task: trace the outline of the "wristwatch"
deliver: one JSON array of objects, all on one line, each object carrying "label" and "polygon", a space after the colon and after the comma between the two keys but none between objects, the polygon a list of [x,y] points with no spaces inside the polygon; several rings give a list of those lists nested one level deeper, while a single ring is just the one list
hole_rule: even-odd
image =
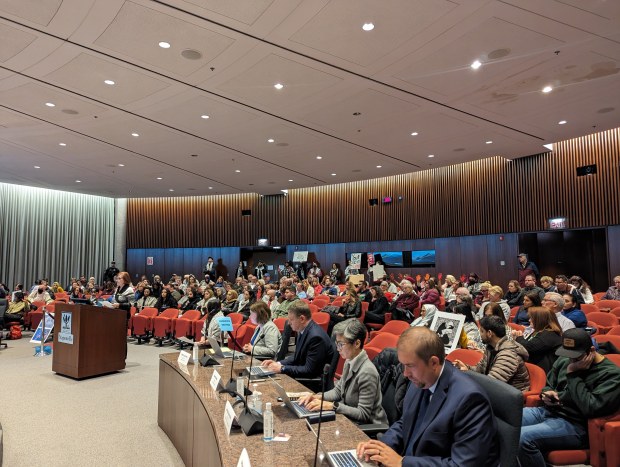
[{"label": "wristwatch", "polygon": [[283,365],[281,365],[280,372],[283,373],[285,372],[285,366]]},{"label": "wristwatch", "polygon": [[334,401],[336,402],[333,402],[333,410],[335,411],[339,408],[339,404],[340,405],[338,401]]}]

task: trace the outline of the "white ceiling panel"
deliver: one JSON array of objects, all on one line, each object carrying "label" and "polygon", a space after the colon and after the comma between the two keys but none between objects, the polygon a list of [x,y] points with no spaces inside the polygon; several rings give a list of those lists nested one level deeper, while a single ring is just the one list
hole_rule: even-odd
[{"label": "white ceiling panel", "polygon": [[0,3],[0,11],[25,20],[42,25],[48,25],[62,4],[62,0],[2,0]]},{"label": "white ceiling panel", "polygon": [[234,1],[218,0],[185,0],[185,3],[191,4],[200,7],[200,8],[248,25],[253,24],[270,6],[275,0],[238,0]]},{"label": "white ceiling panel", "polygon": [[17,54],[22,51],[36,39],[36,35],[10,26],[6,24],[0,23],[0,44],[3,44],[0,48],[0,62],[5,62]]}]

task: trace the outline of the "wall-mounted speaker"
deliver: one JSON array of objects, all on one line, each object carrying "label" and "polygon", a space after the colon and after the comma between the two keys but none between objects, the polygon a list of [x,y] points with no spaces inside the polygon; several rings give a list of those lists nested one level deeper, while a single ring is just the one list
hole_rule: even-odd
[{"label": "wall-mounted speaker", "polygon": [[252,212],[251,210],[247,209],[243,210],[241,212],[242,217],[243,216],[251,216]]},{"label": "wall-mounted speaker", "polygon": [[582,176],[593,175],[597,173],[597,168],[596,164],[591,164],[593,165],[588,165],[579,167],[578,166],[576,170],[577,172],[577,176]]}]

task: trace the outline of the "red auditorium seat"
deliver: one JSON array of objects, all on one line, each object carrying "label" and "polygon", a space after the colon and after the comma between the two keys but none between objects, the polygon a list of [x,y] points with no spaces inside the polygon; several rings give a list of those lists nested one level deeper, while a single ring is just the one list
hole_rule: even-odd
[{"label": "red auditorium seat", "polygon": [[389,333],[384,333],[380,332],[369,342],[364,347],[370,360],[373,360],[380,352],[386,348],[395,348],[397,344],[399,336]]},{"label": "red auditorium seat", "polygon": [[328,313],[322,312],[318,312],[312,315],[312,319],[327,332],[330,320],[330,316]]},{"label": "red auditorium seat", "polygon": [[147,343],[152,330],[152,319],[157,316],[158,312],[157,308],[151,307],[144,307],[141,312],[133,317],[132,321],[132,334],[138,338],[138,345],[142,344],[142,339],[146,337]]},{"label": "red auditorium seat", "polygon": [[593,294],[593,298],[595,303],[601,300],[602,300],[602,298],[605,294],[607,292],[598,292]]},{"label": "red auditorium seat", "polygon": [[482,359],[483,353],[479,351],[471,349],[464,349],[458,348],[450,352],[446,357],[446,359],[451,362],[454,362],[455,360],[459,360],[464,363],[471,366],[475,366]]},{"label": "red auditorium seat", "polygon": [[620,321],[620,307],[616,307],[610,311],[610,314],[612,314],[618,318]]},{"label": "red auditorium seat", "polygon": [[153,336],[157,341],[157,346],[162,346],[163,340],[170,336],[172,331],[172,320],[178,316],[178,309],[174,308],[168,308],[163,311],[157,316],[153,317]]},{"label": "red auditorium seat", "polygon": [[[235,332],[234,337],[235,339],[233,340],[229,332],[228,347],[231,349],[235,348],[239,351],[241,351],[244,345],[249,343],[255,330],[257,326],[253,324],[249,321],[241,325]],[[235,345],[235,340],[236,342],[237,345]]]},{"label": "red auditorium seat", "polygon": [[620,336],[620,324],[619,326],[615,326],[611,328],[607,335],[615,335]]},{"label": "red auditorium seat", "polygon": [[596,301],[595,304],[601,311],[608,311],[617,307],[620,307],[620,301],[616,300],[601,300],[597,302]]},{"label": "red auditorium seat", "polygon": [[281,333],[283,333],[285,325],[285,324],[287,320],[286,318],[281,317],[273,320],[274,323],[280,332]]},{"label": "red auditorium seat", "polygon": [[173,321],[173,333],[176,338],[184,337],[189,338],[194,337],[194,323],[198,321],[201,316],[200,311],[196,310],[188,310],[180,317]]},{"label": "red auditorium seat", "polygon": [[595,323],[599,334],[605,334],[614,326],[619,325],[618,319],[615,315],[605,312],[592,312],[587,315],[587,321]]},{"label": "red auditorium seat", "polygon": [[540,367],[532,363],[524,362],[528,371],[530,380],[530,390],[523,393],[525,406],[532,407],[539,405],[539,399],[541,390],[546,384],[546,372]]},{"label": "red auditorium seat", "polygon": [[580,306],[582,311],[587,315],[588,314],[594,312],[598,312],[600,311],[598,307],[594,304],[581,304]]},{"label": "red auditorium seat", "polygon": [[384,325],[379,331],[372,331],[370,334],[369,339],[372,339],[379,334],[384,333],[389,333],[398,336],[405,330],[411,326],[405,321],[394,320],[396,321],[390,321]]},{"label": "red auditorium seat", "polygon": [[615,335],[605,334],[603,335],[595,335],[594,338],[598,344],[605,342],[609,342],[613,343],[614,346],[620,350],[620,335]]},{"label": "red auditorium seat", "polygon": [[310,310],[312,315],[317,312],[320,311],[318,306],[314,304],[310,303],[309,302],[308,306]]}]

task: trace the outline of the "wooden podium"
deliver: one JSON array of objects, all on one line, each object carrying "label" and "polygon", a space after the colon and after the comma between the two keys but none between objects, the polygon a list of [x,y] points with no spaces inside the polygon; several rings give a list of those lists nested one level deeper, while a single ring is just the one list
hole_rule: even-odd
[{"label": "wooden podium", "polygon": [[126,319],[127,313],[123,310],[83,305],[56,304],[54,321],[53,356],[52,370],[57,373],[78,379],[100,375],[120,370],[125,369],[127,325]]}]

